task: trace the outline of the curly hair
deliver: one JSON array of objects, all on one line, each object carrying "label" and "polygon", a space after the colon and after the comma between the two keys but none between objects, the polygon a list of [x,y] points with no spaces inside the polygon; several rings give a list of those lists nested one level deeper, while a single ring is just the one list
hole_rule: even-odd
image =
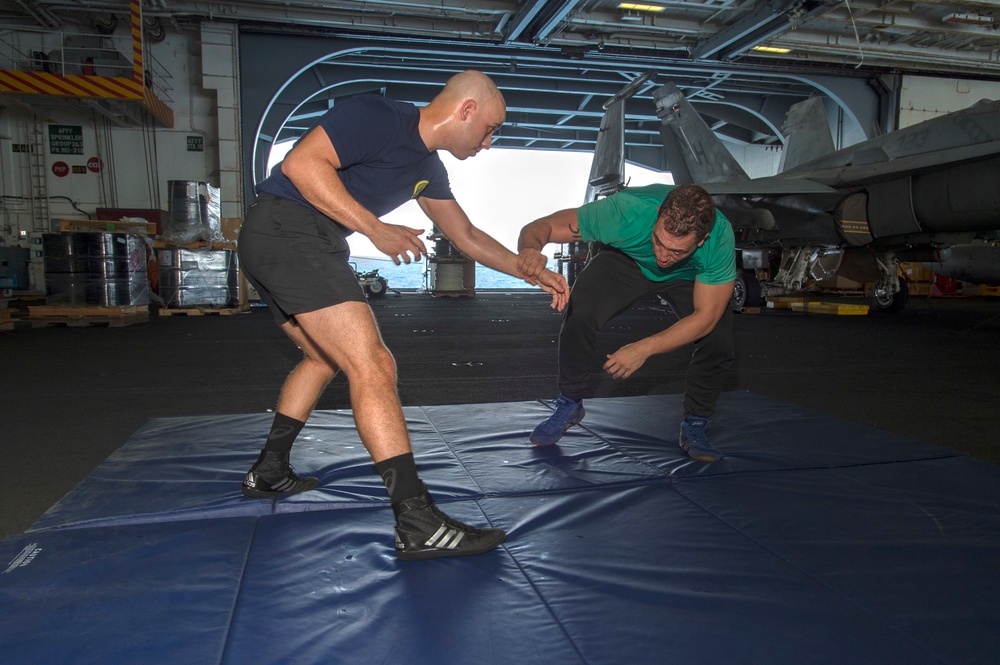
[{"label": "curly hair", "polygon": [[702,188],[696,185],[685,184],[678,186],[671,190],[658,209],[657,224],[662,223],[667,231],[672,235],[683,237],[695,232],[700,240],[708,236],[714,226],[716,217],[716,208],[709,194]]}]

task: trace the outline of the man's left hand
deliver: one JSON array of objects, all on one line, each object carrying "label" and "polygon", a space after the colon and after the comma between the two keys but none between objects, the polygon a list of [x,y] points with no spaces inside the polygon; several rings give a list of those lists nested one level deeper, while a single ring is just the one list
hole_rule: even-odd
[{"label": "man's left hand", "polygon": [[517,262],[517,269],[520,277],[527,280],[537,278],[546,268],[547,262],[547,258],[541,251],[533,249],[522,249],[518,255]]},{"label": "man's left hand", "polygon": [[648,357],[633,343],[624,346],[614,353],[607,355],[608,359],[602,368],[615,379],[621,379],[628,378],[643,365]]}]

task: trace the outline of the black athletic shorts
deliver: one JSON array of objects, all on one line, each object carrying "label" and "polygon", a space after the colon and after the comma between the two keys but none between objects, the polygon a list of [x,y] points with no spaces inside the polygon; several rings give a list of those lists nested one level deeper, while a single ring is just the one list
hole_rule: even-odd
[{"label": "black athletic shorts", "polygon": [[349,265],[350,249],[342,228],[326,217],[312,210],[272,195],[261,193],[248,212],[238,235],[238,254],[240,266],[280,324],[297,314],[318,310],[345,302],[368,302],[353,268]]}]

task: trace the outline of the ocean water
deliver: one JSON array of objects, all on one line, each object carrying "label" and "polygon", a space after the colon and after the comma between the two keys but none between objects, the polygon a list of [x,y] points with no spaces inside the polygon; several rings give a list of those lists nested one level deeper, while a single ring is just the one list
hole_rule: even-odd
[{"label": "ocean water", "polygon": [[[427,262],[425,258],[419,262],[397,266],[389,259],[362,258],[351,258],[360,273],[378,268],[379,275],[388,280],[390,289],[405,290],[429,290],[430,282],[427,273]],[[519,279],[491,269],[477,263],[475,273],[476,277],[475,290],[541,290],[537,287],[531,286]]]}]

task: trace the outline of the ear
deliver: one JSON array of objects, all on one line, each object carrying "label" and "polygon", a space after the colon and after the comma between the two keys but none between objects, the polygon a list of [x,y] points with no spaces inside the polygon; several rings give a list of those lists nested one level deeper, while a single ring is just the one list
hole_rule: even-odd
[{"label": "ear", "polygon": [[468,120],[477,109],[478,106],[476,100],[472,99],[465,99],[459,108],[459,116],[462,121]]},{"label": "ear", "polygon": [[696,247],[701,247],[708,238],[709,238],[710,234],[706,234],[702,240],[698,243]]}]

